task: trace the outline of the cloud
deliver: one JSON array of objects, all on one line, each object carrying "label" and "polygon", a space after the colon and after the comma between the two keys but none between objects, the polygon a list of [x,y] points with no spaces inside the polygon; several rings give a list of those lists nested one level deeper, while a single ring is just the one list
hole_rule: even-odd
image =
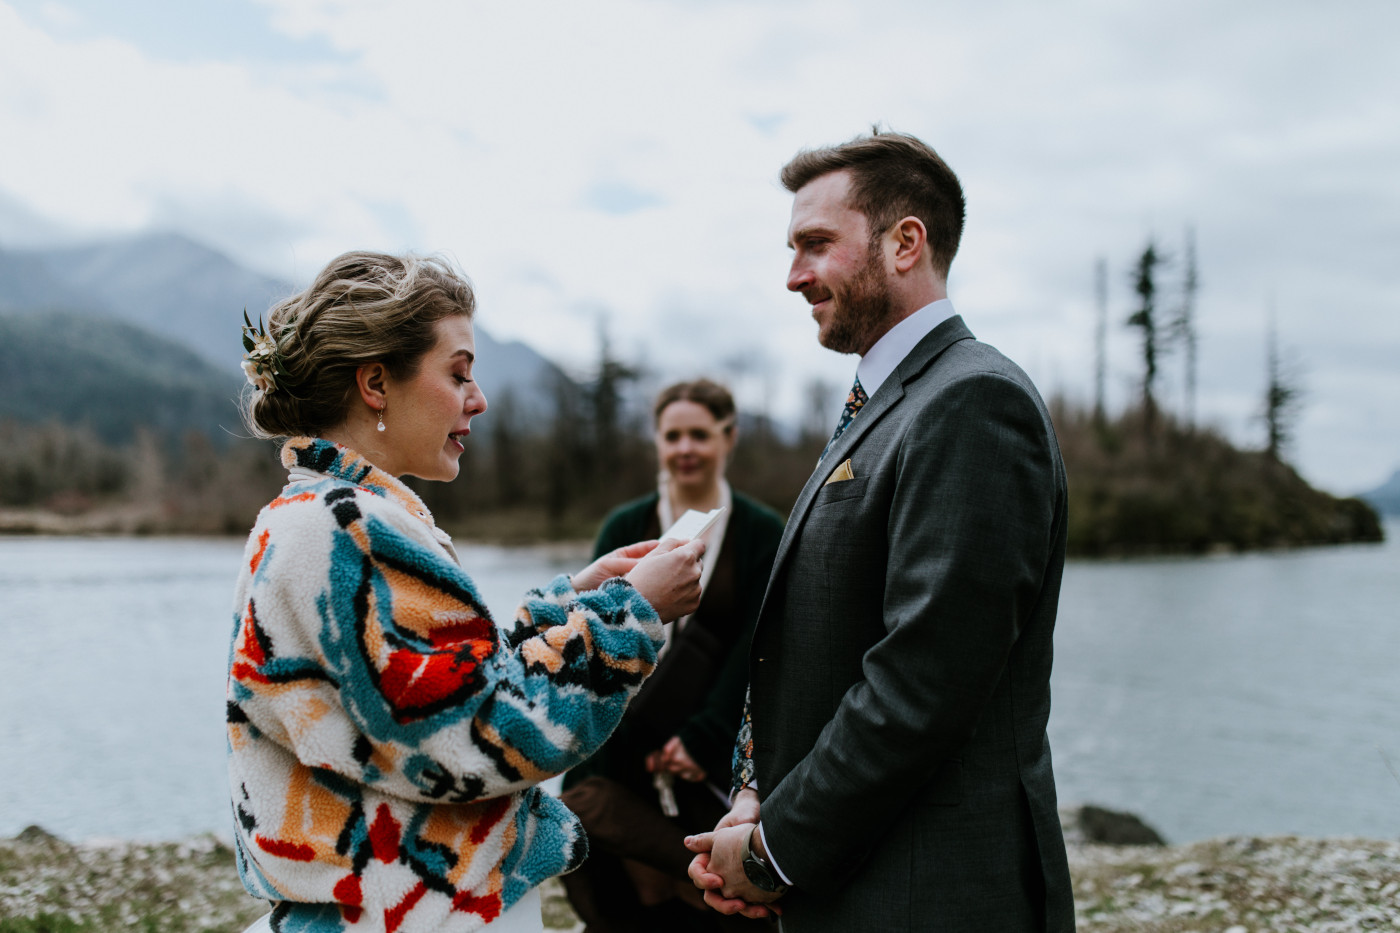
[{"label": "cloud", "polygon": [[625,215],[663,204],[663,199],[657,194],[639,189],[624,182],[600,181],[591,187],[584,195],[584,206],[614,215]]},{"label": "cloud", "polygon": [[188,3],[181,0],[140,0],[116,5],[102,0],[11,0],[10,5],[28,19],[40,23],[60,39],[78,40],[106,37],[121,40],[139,49],[145,55],[159,60],[193,62],[208,60],[253,62],[304,62],[315,59],[334,59],[338,54],[318,36],[308,34],[298,39],[272,28],[269,19],[252,0],[221,0],[215,3]]},{"label": "cloud", "polygon": [[[657,373],[716,371],[746,347],[763,347],[769,375],[736,374],[742,404],[800,417],[814,376],[844,387],[856,362],[819,349],[805,303],[784,291],[788,196],[776,182],[777,168],[799,148],[846,139],[878,120],[928,139],[960,173],[969,197],[969,227],[951,279],[952,296],[977,333],[1010,353],[1045,387],[1085,397],[1092,382],[1093,262],[1110,261],[1111,402],[1126,404],[1135,368],[1127,269],[1150,235],[1177,253],[1187,224],[1197,229],[1201,269],[1201,412],[1242,441],[1257,437],[1265,303],[1274,294],[1282,339],[1297,346],[1308,367],[1309,394],[1297,453],[1305,474],[1345,491],[1375,484],[1400,460],[1400,414],[1393,375],[1400,342],[1392,259],[1400,197],[1400,81],[1387,47],[1400,19],[1394,4],[1180,3],[1154,9],[1088,0],[1053,5],[886,3],[878,17],[853,0],[459,3],[351,0],[270,0],[223,6],[218,21],[182,12],[175,50],[145,25],[168,4],[133,0],[126,26],[72,1],[67,24],[40,15],[35,4],[0,1],[0,136],[26,144],[0,149],[0,197],[58,227],[95,233],[176,225],[275,275],[302,280],[344,248],[417,249],[450,253],[477,282],[483,323],[500,337],[524,339],[577,373],[595,357],[601,315],[621,350],[642,349]],[[1178,358],[1167,358],[1165,391],[1179,391]]]}]

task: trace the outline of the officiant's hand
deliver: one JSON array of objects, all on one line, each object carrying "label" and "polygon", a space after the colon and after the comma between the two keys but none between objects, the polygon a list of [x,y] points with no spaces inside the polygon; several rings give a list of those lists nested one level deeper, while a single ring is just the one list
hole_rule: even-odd
[{"label": "officiant's hand", "polygon": [[699,782],[705,780],[707,773],[690,755],[679,736],[673,736],[663,747],[648,754],[645,760],[646,769],[652,773],[660,772],[672,774],[688,782]]}]

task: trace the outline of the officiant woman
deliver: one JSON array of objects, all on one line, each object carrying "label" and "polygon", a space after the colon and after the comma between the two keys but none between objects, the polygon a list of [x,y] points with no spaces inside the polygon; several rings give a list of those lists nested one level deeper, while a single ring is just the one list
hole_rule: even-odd
[{"label": "officiant woman", "polygon": [[672,385],[661,392],[654,403],[654,437],[659,473],[656,492],[618,508],[604,521],[594,552],[602,555],[633,541],[656,538],[687,510],[726,509],[705,536],[703,596],[695,613],[669,627],[657,670],[630,707],[616,733],[589,761],[566,774],[564,801],[579,815],[590,839],[590,855],[581,869],[563,878],[569,898],[590,933],[642,930],[715,930],[751,927],[755,922],[709,912],[685,873],[691,857],[682,840],[689,833],[709,830],[726,811],[731,759],[747,681],[748,646],[784,523],[774,511],[729,486],[724,472],[737,439],[737,410],[728,389],[704,379]]}]

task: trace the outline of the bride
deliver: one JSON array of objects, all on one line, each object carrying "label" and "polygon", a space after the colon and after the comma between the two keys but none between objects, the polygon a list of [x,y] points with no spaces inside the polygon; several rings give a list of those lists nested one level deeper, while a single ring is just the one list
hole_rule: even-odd
[{"label": "bride", "polygon": [[485,397],[474,379],[473,291],[463,276],[437,259],[353,251],[334,259],[305,291],[273,306],[266,326],[245,326],[246,421],[258,436],[284,438],[280,458],[290,473],[285,490],[262,510],[248,539],[236,592],[227,694],[228,761],[240,875],[249,892],[272,903],[272,911],[250,929],[286,932],[541,930],[538,883],[578,866],[588,851],[578,821],[538,783],[589,757],[608,736],[655,663],[665,623],[696,609],[704,543],[645,542],[614,550],[570,577],[562,575],[526,593],[510,627],[498,627],[444,532],[400,476],[450,482]]}]

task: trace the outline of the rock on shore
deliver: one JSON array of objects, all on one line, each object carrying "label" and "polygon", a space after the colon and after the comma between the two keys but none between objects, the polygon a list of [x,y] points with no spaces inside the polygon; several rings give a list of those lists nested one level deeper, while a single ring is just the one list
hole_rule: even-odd
[{"label": "rock on shore", "polygon": [[[1069,855],[1080,933],[1262,933],[1266,931],[1309,931],[1313,933],[1400,930],[1400,841],[1273,837],[1219,839],[1178,846],[1144,845],[1120,846],[1071,841]],[[141,928],[169,933],[237,933],[267,910],[265,904],[246,895],[237,877],[230,848],[210,835],[169,843],[93,842],[74,846],[33,827],[12,840],[0,840],[0,933],[92,933]],[[545,889],[545,920],[548,930],[578,930],[556,881]]]}]

